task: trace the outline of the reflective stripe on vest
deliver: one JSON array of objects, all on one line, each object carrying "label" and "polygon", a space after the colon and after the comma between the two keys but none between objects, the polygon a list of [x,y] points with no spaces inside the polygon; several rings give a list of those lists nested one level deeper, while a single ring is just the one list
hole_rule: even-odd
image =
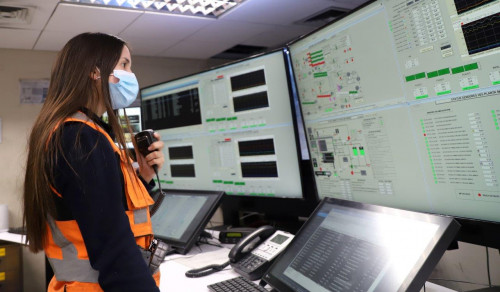
[{"label": "reflective stripe on vest", "polygon": [[72,281],[97,283],[98,281],[99,272],[91,267],[89,259],[79,259],[76,247],[68,240],[65,237],[52,218],[48,218],[48,223],[52,234],[52,238],[55,244],[61,248],[63,259],[59,259],[48,257],[49,263],[50,263],[55,274],[56,279],[59,281]]},{"label": "reflective stripe on vest", "polygon": [[[56,221],[52,218],[48,218],[48,229],[48,241],[45,247],[45,251],[48,259],[54,271],[56,281],[54,285],[59,286],[56,282],[90,283],[97,283],[99,272],[91,267],[81,233],[75,220],[65,221]],[[148,207],[154,202],[140,180],[135,173],[126,163],[128,158],[113,141],[107,132],[81,112],[78,112],[71,117],[64,120],[63,122],[81,122],[101,133],[105,136],[113,149],[120,157],[120,167],[123,175],[124,189],[129,211],[125,211],[128,218],[131,229],[138,245],[144,248],[148,248],[153,236],[151,221]],[[56,189],[51,186],[55,194],[62,198],[62,194],[58,193]]]}]

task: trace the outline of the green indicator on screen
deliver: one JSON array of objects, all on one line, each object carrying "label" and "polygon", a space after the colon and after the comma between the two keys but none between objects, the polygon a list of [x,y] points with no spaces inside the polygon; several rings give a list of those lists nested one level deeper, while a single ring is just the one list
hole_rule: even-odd
[{"label": "green indicator on screen", "polygon": [[329,108],[324,110],[326,111],[324,112],[332,112],[333,110],[333,108]]},{"label": "green indicator on screen", "polygon": [[219,129],[220,132],[226,131],[226,129]]},{"label": "green indicator on screen", "polygon": [[328,75],[328,73],[326,72],[317,72],[319,73],[314,73],[314,75],[313,75],[315,78],[320,77],[327,77]]},{"label": "green indicator on screen", "polygon": [[426,77],[426,73],[424,72],[420,72],[422,73],[415,74],[415,80],[424,78]]},{"label": "green indicator on screen", "polygon": [[273,193],[268,193],[267,196],[273,197],[276,195]]},{"label": "green indicator on screen", "polygon": [[437,71],[439,75],[440,76],[450,74],[450,70],[449,68],[445,68]]},{"label": "green indicator on screen", "polygon": [[251,193],[248,195],[253,195],[254,196],[258,194],[256,193]]},{"label": "green indicator on screen", "polygon": [[426,95],[417,96],[415,99],[419,100],[417,99],[423,99],[428,97],[427,93]]},{"label": "green indicator on screen", "polygon": [[452,74],[456,74],[464,72],[465,70],[463,66],[459,66],[459,67],[452,68]]},{"label": "green indicator on screen", "polygon": [[233,184],[238,185],[245,185],[245,182],[236,182]]},{"label": "green indicator on screen", "polygon": [[224,184],[227,184],[225,185],[230,184],[234,184],[234,182],[232,181],[224,181]]},{"label": "green indicator on screen", "polygon": [[360,154],[361,156],[365,156],[365,151],[363,147],[361,147],[359,148]]},{"label": "green indicator on screen", "polygon": [[358,150],[357,148],[353,148],[353,154],[354,156],[358,156],[359,155]]},{"label": "green indicator on screen", "polygon": [[233,195],[233,192],[226,192],[227,195]]},{"label": "green indicator on screen", "polygon": [[349,91],[349,94],[356,94],[359,92],[357,91]]},{"label": "green indicator on screen", "polygon": [[433,78],[439,76],[438,71],[431,71],[433,72],[428,72],[427,74],[427,78],[430,78],[428,79]]},{"label": "green indicator on screen", "polygon": [[415,80],[415,75],[410,75],[405,77],[406,81],[407,82]]},{"label": "green indicator on screen", "polygon": [[241,195],[245,195],[245,193],[243,192],[239,192],[236,194]]},{"label": "green indicator on screen", "polygon": [[500,80],[496,80],[498,81],[493,81],[492,84],[495,85],[500,84]]},{"label": "green indicator on screen", "polygon": [[174,184],[174,182],[172,181],[166,181],[166,184]]},{"label": "green indicator on screen", "polygon": [[245,129],[249,127],[247,126],[243,126],[244,127],[241,127]]},{"label": "green indicator on screen", "polygon": [[213,183],[221,183],[224,181],[220,180],[213,180]]},{"label": "green indicator on screen", "polygon": [[230,130],[236,130],[237,128],[238,127],[234,127],[230,128]]},{"label": "green indicator on screen", "polygon": [[437,93],[438,96],[451,93],[451,90],[446,90],[448,91],[442,91]]},{"label": "green indicator on screen", "polygon": [[479,85],[472,85],[474,86],[470,86],[462,88],[463,91],[465,91],[473,89],[479,88]]},{"label": "green indicator on screen", "polygon": [[206,119],[206,122],[210,122],[215,121],[215,118],[209,118],[211,119]]},{"label": "green indicator on screen", "polygon": [[470,63],[472,64],[464,65],[464,67],[465,71],[469,71],[473,70],[478,69],[478,64],[476,63]]},{"label": "green indicator on screen", "polygon": [[257,125],[260,127],[263,127],[267,125],[264,123],[262,124]]},{"label": "green indicator on screen", "polygon": [[213,133],[217,131],[214,130],[210,130],[209,132]]},{"label": "green indicator on screen", "polygon": [[224,117],[222,118],[217,118],[216,121],[224,121],[227,119]]}]

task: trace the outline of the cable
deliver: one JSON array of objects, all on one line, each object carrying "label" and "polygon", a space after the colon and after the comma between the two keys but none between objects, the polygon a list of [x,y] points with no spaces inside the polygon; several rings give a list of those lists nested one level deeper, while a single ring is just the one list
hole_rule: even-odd
[{"label": "cable", "polygon": [[489,287],[492,287],[491,280],[490,271],[489,254],[488,247],[486,247],[486,261],[487,269],[488,281]]},{"label": "cable", "polygon": [[442,281],[453,282],[462,283],[478,285],[483,286],[489,286],[485,284],[476,283],[467,281],[455,280],[446,279],[436,278],[431,278],[433,279],[428,279],[428,281]]},{"label": "cable", "polygon": [[230,264],[230,260],[220,265],[215,265],[217,264],[210,265],[200,268],[196,269],[192,269],[186,272],[185,275],[186,277],[193,278],[203,277],[223,270],[225,268]]},{"label": "cable", "polygon": [[150,216],[152,216],[155,214],[159,207],[162,203],[163,199],[165,198],[165,194],[162,190],[160,179],[158,174],[157,165],[154,165],[153,168],[155,172],[158,183],[159,189],[159,194],[150,210]]}]

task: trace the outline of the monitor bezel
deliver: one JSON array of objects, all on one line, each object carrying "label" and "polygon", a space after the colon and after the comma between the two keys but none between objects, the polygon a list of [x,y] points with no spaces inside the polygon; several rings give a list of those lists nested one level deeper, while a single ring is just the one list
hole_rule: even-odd
[{"label": "monitor bezel", "polygon": [[[495,234],[500,234],[500,221],[491,221],[468,217],[462,217],[458,215],[447,214],[427,211],[419,211],[422,212],[427,212],[431,214],[434,214],[454,217],[462,226],[456,239],[460,241],[483,246],[500,249],[500,241]],[[378,0],[368,0],[368,1],[342,15],[334,20],[319,27],[287,43],[285,46],[289,53],[290,57],[291,78],[295,79],[295,74],[291,57],[291,46],[341,20],[371,4],[380,1]],[[315,195],[319,202],[321,198],[317,189],[316,178],[314,175],[314,168],[311,160],[309,166],[313,176],[312,179],[316,193]],[[309,140],[306,134],[307,148],[310,155]],[[302,117],[303,128],[306,129],[306,124],[304,119]],[[298,93],[298,88],[295,80],[295,89]],[[303,111],[301,103],[299,102],[300,111]]]},{"label": "monitor bezel", "polygon": [[[406,276],[398,290],[399,291],[418,291],[424,284],[443,254],[454,240],[460,229],[460,225],[453,217],[405,210],[388,207],[332,198],[323,198],[311,215],[312,217],[319,212],[325,204],[331,204],[349,208],[380,213],[385,214],[399,216],[404,218],[437,224],[439,226],[437,230],[422,254],[427,254],[426,258],[420,257],[412,269]],[[299,230],[292,241],[267,270],[263,278],[264,281],[279,291],[284,292],[291,292],[295,291],[272,273],[272,269],[276,266],[279,261],[284,259],[287,252],[289,252],[293,245],[310,224],[311,220],[308,220]]]},{"label": "monitor bezel", "polygon": [[[224,196],[224,191],[211,191],[189,190],[162,190],[166,196],[172,195],[191,196],[201,196],[209,198],[206,203],[208,206],[208,210],[203,214],[198,213],[187,229],[193,228],[195,230],[189,235],[185,241],[155,234],[154,237],[161,240],[169,245],[172,249],[181,254],[186,254],[198,240],[201,234],[212,217],[219,206]],[[153,220],[154,216],[152,216],[151,221]]]}]

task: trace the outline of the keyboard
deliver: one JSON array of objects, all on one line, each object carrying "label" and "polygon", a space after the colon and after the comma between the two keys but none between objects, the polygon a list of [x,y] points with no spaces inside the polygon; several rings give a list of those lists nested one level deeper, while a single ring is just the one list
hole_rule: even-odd
[{"label": "keyboard", "polygon": [[216,283],[212,284],[208,286],[209,290],[215,292],[233,292],[231,291],[238,292],[269,292],[268,290],[243,277],[234,278]]}]

